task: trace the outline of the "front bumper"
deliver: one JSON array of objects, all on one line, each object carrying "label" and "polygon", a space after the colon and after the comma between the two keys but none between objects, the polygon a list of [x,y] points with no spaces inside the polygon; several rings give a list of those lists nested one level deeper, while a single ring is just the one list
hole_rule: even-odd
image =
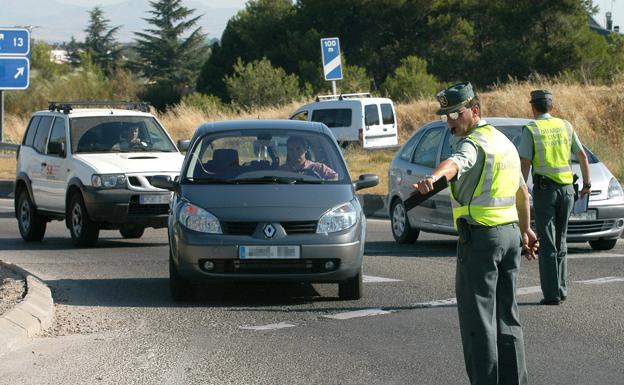
[{"label": "front bumper", "polygon": [[[170,240],[173,257],[180,275],[194,283],[245,281],[260,282],[305,282],[326,283],[341,282],[356,275],[361,268],[363,259],[363,232],[360,225],[355,225],[356,229],[348,230],[341,234],[327,236],[320,234],[314,234],[294,236],[272,242],[271,245],[300,245],[300,259],[239,259],[239,246],[267,245],[267,240],[246,236],[211,235],[199,234],[175,225]],[[203,269],[203,262],[207,260],[213,261],[215,267],[210,271]],[[334,267],[328,270],[325,264],[329,261],[333,262]],[[322,243],[318,242],[319,238],[324,238]]]},{"label": "front bumper", "polygon": [[596,210],[596,220],[577,220],[571,219],[568,224],[567,242],[584,242],[594,240],[619,238],[624,230],[624,205],[606,205],[602,206],[590,206],[587,211]]},{"label": "front bumper", "polygon": [[117,228],[122,225],[133,225],[137,226],[158,228],[167,227],[167,222],[169,210],[169,203],[165,204],[140,204],[139,199],[140,195],[171,196],[171,192],[138,192],[125,189],[111,189],[103,190],[90,187],[83,189],[83,197],[87,211],[91,220],[99,223],[105,227],[112,228]]}]

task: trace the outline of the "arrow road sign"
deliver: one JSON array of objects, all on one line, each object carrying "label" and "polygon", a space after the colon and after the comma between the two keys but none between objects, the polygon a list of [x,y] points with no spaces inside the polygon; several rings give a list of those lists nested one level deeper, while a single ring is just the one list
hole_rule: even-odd
[{"label": "arrow road sign", "polygon": [[339,80],[343,78],[340,51],[339,38],[321,38],[322,59],[323,63],[325,80],[331,81],[332,80]]},{"label": "arrow road sign", "polygon": [[30,63],[28,58],[24,57],[0,57],[0,90],[18,90],[27,89],[29,84],[29,71]]},{"label": "arrow road sign", "polygon": [[15,56],[28,55],[30,51],[30,32],[28,29],[10,28],[0,28],[0,56]]}]

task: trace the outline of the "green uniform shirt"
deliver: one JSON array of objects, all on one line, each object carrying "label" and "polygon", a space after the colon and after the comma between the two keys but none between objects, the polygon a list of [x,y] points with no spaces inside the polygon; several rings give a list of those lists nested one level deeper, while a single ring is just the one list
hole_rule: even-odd
[{"label": "green uniform shirt", "polygon": [[[455,189],[457,201],[463,205],[468,204],[472,198],[475,189],[479,181],[482,172],[485,155],[483,151],[479,151],[479,146],[471,139],[467,137],[457,137],[453,135],[450,139],[451,155],[448,159],[454,162],[458,167],[457,180],[455,183]],[[519,174],[520,186],[526,185],[522,174],[519,169]],[[481,119],[476,127],[479,127],[488,124],[485,120]],[[476,222],[469,218],[469,222],[476,224]]]},{"label": "green uniform shirt", "polygon": [[[523,128],[521,141],[518,150],[520,157],[530,160],[532,160],[534,155],[534,147],[533,138],[531,133],[529,129],[525,126]],[[573,131],[573,136],[571,146],[571,152],[574,153],[578,152],[582,147],[582,145],[575,131]],[[550,114],[546,113],[537,116],[536,120],[543,119],[548,119],[552,117]]]}]

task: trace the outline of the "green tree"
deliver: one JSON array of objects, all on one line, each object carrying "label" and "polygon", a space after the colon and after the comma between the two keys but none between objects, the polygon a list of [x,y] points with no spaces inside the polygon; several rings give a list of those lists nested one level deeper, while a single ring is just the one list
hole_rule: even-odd
[{"label": "green tree", "polygon": [[424,97],[431,97],[439,89],[439,84],[436,78],[427,72],[427,61],[416,56],[410,56],[401,60],[400,65],[391,76],[387,77],[381,88],[383,93],[387,95],[394,100],[402,102],[406,102]]},{"label": "green tree", "polygon": [[104,12],[98,5],[89,12],[89,24],[85,30],[86,34],[84,45],[85,50],[88,51],[94,63],[100,67],[106,74],[111,74],[115,70],[119,56],[119,45],[114,36],[117,32],[120,26],[109,28],[110,20],[104,17]]},{"label": "green tree", "polygon": [[70,41],[65,47],[68,53],[69,63],[74,67],[80,66],[81,61],[81,54],[84,50],[83,45],[76,40],[74,36],[72,36]]},{"label": "green tree", "polygon": [[[367,73],[365,68],[354,65],[344,65],[343,70],[343,79],[336,82],[340,93],[351,93],[370,92],[372,80]],[[326,84],[330,84],[327,81]]]},{"label": "green tree", "polygon": [[297,99],[301,98],[301,92],[299,88],[299,78],[295,75],[289,75],[280,67],[273,67],[270,61],[265,58],[248,63],[244,63],[239,57],[234,67],[234,74],[231,76],[226,76],[225,81],[228,91],[233,103],[237,104],[246,109],[271,106],[282,105]]}]

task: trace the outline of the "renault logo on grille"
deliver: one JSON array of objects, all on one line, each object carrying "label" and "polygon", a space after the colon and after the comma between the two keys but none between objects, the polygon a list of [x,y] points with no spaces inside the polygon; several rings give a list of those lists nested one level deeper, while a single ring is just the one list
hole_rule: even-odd
[{"label": "renault logo on grille", "polygon": [[264,235],[268,238],[271,238],[275,235],[276,231],[275,227],[271,224],[267,224],[263,227],[263,231]]}]

